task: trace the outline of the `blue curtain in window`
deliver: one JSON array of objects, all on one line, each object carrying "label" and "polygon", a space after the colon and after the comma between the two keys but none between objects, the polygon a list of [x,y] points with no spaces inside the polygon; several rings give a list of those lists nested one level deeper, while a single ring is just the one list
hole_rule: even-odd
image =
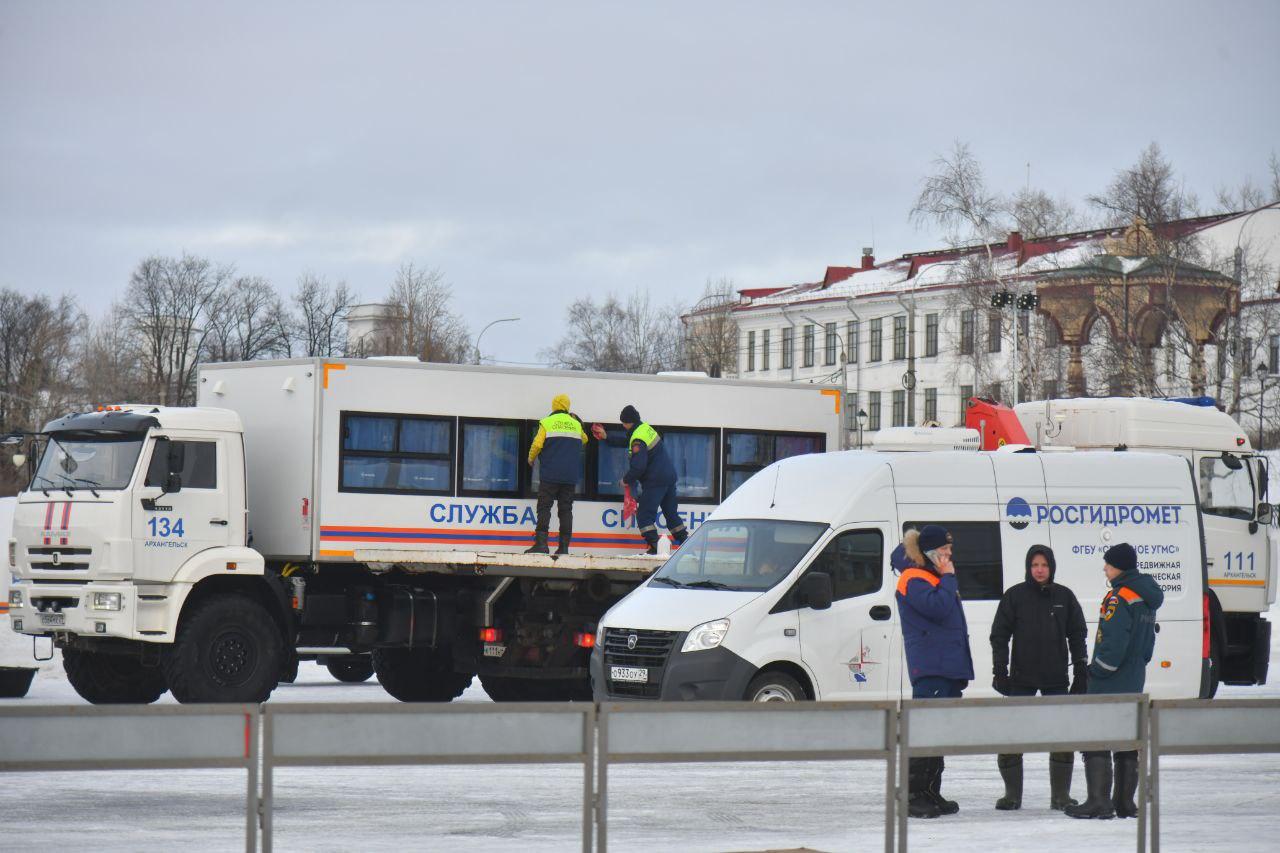
[{"label": "blue curtain in window", "polygon": [[794,456],[818,452],[819,438],[803,436],[787,436],[781,435],[776,437],[776,455],[775,460],[787,458]]},{"label": "blue curtain in window", "polygon": [[715,464],[714,453],[714,436],[706,434],[669,432],[663,435],[663,441],[676,469],[678,480],[677,493],[681,498],[709,498],[713,496]]},{"label": "blue curtain in window", "polygon": [[[622,488],[619,483],[629,467],[629,453],[626,447],[613,447],[604,442],[597,443],[598,465],[597,490],[602,495],[622,495]],[[609,437],[626,437],[622,430],[616,429],[609,431]]]},{"label": "blue curtain in window", "polygon": [[772,457],[773,436],[741,433],[730,433],[726,435],[727,446],[727,464],[734,465],[752,465],[765,466],[774,461]]},{"label": "blue curtain in window", "polygon": [[451,450],[450,445],[450,426],[448,421],[436,420],[403,419],[401,423],[399,451],[409,453],[449,454]]},{"label": "blue curtain in window", "polygon": [[354,416],[348,418],[346,423],[347,433],[344,439],[344,449],[351,450],[380,451],[389,452],[394,451],[396,419],[392,418]]},{"label": "blue curtain in window", "polygon": [[394,487],[389,476],[394,462],[385,458],[372,458],[350,457],[343,460],[342,475],[342,486],[349,488],[384,489]]},{"label": "blue curtain in window", "polygon": [[515,425],[481,424],[464,424],[462,428],[463,456],[464,462],[462,488],[471,491],[517,492],[519,482],[519,428]]},{"label": "blue curtain in window", "polygon": [[449,473],[449,463],[444,460],[421,460],[403,459],[392,463],[398,467],[396,487],[401,489],[427,491],[446,491],[450,490]]}]

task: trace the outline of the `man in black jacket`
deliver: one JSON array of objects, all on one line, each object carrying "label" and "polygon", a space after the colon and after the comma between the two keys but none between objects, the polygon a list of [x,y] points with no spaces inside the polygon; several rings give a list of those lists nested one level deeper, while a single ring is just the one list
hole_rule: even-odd
[{"label": "man in black jacket", "polygon": [[[1087,628],[1079,602],[1069,588],[1054,583],[1056,563],[1052,549],[1036,544],[1026,554],[1026,580],[1005,591],[995,615],[990,636],[993,656],[994,689],[1005,696],[1084,694],[1088,683],[1086,643]],[[1021,754],[1000,754],[997,762],[1007,791],[995,804],[998,810],[1015,810],[1021,807],[1023,780],[1023,758]],[[1058,811],[1077,802],[1070,798],[1073,757],[1070,752],[1050,754],[1051,808]],[[1068,651],[1075,677],[1069,683],[1067,673]],[[1013,646],[1012,667],[1009,666],[1009,644],[1011,637]]]}]

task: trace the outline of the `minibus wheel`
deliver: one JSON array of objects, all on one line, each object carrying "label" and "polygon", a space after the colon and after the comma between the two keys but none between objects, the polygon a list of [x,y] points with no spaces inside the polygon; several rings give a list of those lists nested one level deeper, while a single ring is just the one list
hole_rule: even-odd
[{"label": "minibus wheel", "polygon": [[804,689],[796,679],[784,673],[776,671],[766,671],[755,676],[747,687],[745,699],[754,702],[791,702],[806,701],[808,697]]}]

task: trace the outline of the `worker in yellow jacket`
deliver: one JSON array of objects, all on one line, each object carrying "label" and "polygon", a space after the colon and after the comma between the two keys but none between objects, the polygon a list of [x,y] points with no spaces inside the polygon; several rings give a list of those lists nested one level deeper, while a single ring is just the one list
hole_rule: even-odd
[{"label": "worker in yellow jacket", "polygon": [[553,398],[551,414],[541,419],[528,455],[528,463],[531,467],[540,459],[535,542],[525,553],[549,553],[548,542],[551,506],[553,502],[557,504],[559,523],[557,554],[568,554],[573,525],[573,504],[576,488],[583,471],[583,448],[589,441],[579,418],[570,412],[570,398],[562,393]]}]

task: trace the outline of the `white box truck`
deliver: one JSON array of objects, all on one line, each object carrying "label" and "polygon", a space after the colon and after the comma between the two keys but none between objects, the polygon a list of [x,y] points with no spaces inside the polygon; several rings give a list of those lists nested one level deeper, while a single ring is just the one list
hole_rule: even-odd
[{"label": "white box truck", "polygon": [[1266,684],[1271,644],[1271,625],[1263,616],[1277,599],[1278,554],[1275,541],[1269,534],[1276,517],[1268,490],[1269,461],[1254,450],[1245,431],[1232,417],[1216,409],[1206,397],[1185,402],[1136,398],[1091,398],[1033,402],[1018,405],[1014,411],[1032,441],[1047,450],[1149,451],[1172,454],[1189,461],[1195,473],[1205,531],[1207,558],[1207,582],[1205,604],[1210,616],[1210,654],[1213,681],[1236,685]]},{"label": "white box truck", "polygon": [[1075,591],[1090,625],[1096,626],[1106,586],[1102,555],[1113,543],[1131,542],[1145,562],[1156,562],[1165,600],[1158,613],[1158,635],[1146,690],[1158,699],[1207,696],[1210,688],[1202,596],[1205,580],[1204,539],[1194,480],[1187,460],[1155,453],[1069,453],[942,451],[907,453],[850,451],[786,459],[766,468],[727,498],[663,567],[600,619],[600,637],[590,663],[597,700],[786,700],[891,699],[911,696],[903,655],[890,554],[906,530],[937,522],[952,531],[956,572],[967,620],[976,679],[966,695],[992,696],[989,631],[1002,592],[1025,578],[1025,555],[1032,544],[1050,545],[1057,558],[1056,580]]},{"label": "white box truck", "polygon": [[619,513],[627,450],[591,440],[574,510],[572,554],[558,559],[521,553],[531,544],[538,470],[524,461],[539,418],[549,413],[552,396],[567,393],[582,419],[612,426],[623,405],[632,404],[660,431],[679,472],[682,519],[692,529],[754,472],[782,457],[836,449],[841,436],[840,392],[833,388],[691,378],[507,369],[370,360],[301,359],[201,366],[196,408],[131,405],[69,415],[47,425],[30,486],[19,495],[10,547],[12,629],[53,640],[74,689],[91,702],[150,702],[169,690],[181,701],[261,701],[302,657],[326,658],[337,674],[359,678],[360,655],[371,655],[378,678],[391,695],[406,701],[449,701],[477,675],[497,700],[589,697],[587,666],[600,615],[662,562],[637,555],[644,542]]}]

